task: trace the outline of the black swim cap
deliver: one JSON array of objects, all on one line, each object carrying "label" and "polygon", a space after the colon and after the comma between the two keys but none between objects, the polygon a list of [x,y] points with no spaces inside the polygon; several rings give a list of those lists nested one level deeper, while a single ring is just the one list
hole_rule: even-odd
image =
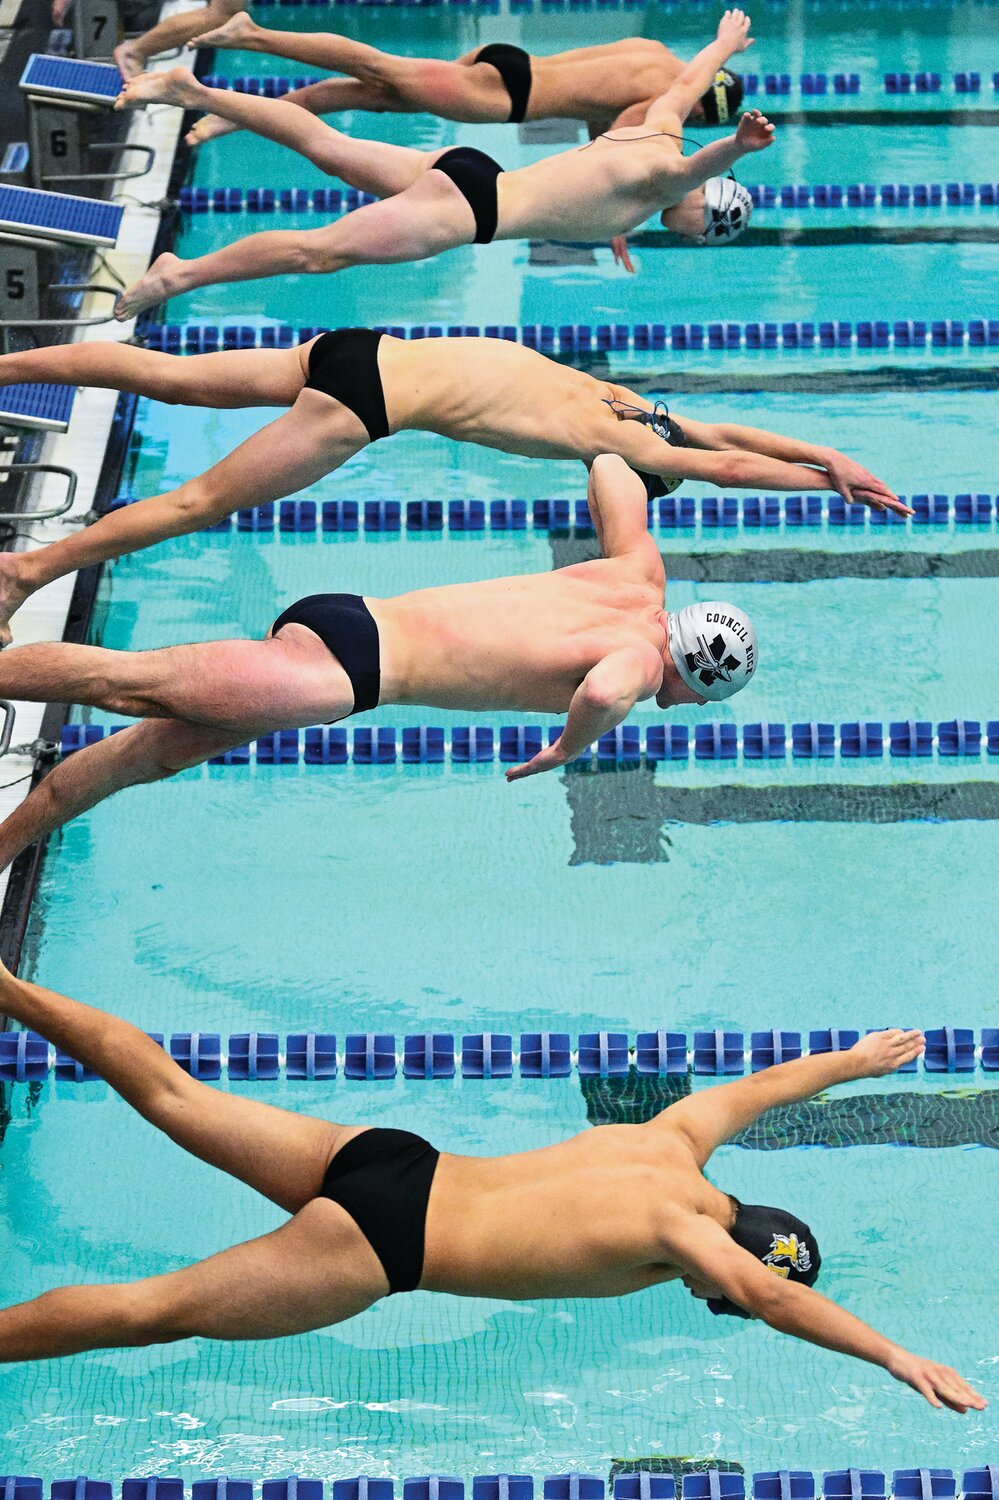
[{"label": "black swim cap", "polygon": [[[782,1278],[812,1286],[818,1277],[821,1261],[813,1233],[805,1223],[784,1209],[755,1205],[744,1205],[737,1202],[735,1224],[731,1232],[736,1243],[760,1260],[770,1270]],[[708,1299],[707,1306],[712,1313],[749,1318],[749,1314],[726,1297]]]},{"label": "black swim cap", "polygon": [[702,96],[700,101],[706,123],[714,125],[727,123],[739,108],[743,100],[744,92],[741,78],[724,68],[718,71],[712,83]]},{"label": "black swim cap", "polygon": [[[669,416],[664,403],[657,401],[653,413],[645,415],[644,420],[660,437],[673,446],[685,446],[686,441],[685,434],[680,424]],[[642,471],[633,470],[644,483],[648,501],[651,502],[660,497],[674,492],[683,481],[680,477],[669,479]]]}]

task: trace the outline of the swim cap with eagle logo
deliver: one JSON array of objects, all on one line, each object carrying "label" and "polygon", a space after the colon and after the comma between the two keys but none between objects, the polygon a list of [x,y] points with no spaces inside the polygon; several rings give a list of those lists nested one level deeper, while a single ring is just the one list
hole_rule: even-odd
[{"label": "swim cap with eagle logo", "polygon": [[725,68],[718,70],[710,86],[700,98],[704,119],[707,124],[725,124],[740,106],[745,92],[740,77]]},{"label": "swim cap with eagle logo", "polygon": [[[743,1205],[736,1200],[736,1218],[731,1234],[736,1243],[760,1260],[770,1271],[781,1278],[812,1286],[818,1278],[821,1260],[813,1233],[805,1223],[786,1210],[758,1205]],[[717,1315],[726,1314],[746,1318],[751,1315],[725,1297],[707,1299],[708,1310]]]},{"label": "swim cap with eagle logo", "polygon": [[731,176],[716,177],[707,180],[704,185],[704,230],[700,240],[701,244],[716,245],[727,243],[739,236],[749,225],[753,209],[752,199],[748,191]]},{"label": "swim cap with eagle logo", "polygon": [[721,601],[692,604],[668,615],[670,653],[679,674],[688,687],[700,697],[714,702],[726,699],[745,687],[757,667],[757,643],[755,630],[747,615],[736,607]]}]

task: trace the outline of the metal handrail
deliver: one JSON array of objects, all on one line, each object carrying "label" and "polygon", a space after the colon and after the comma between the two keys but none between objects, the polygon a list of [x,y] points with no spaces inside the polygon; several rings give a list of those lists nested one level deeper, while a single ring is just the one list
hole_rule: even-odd
[{"label": "metal handrail", "polygon": [[137,170],[97,173],[47,173],[41,178],[45,183],[66,182],[99,182],[132,180],[148,175],[152,168],[155,157],[155,148],[141,143],[117,142],[91,142],[86,149],[96,151],[138,151],[144,153],[147,158],[145,166]]},{"label": "metal handrail", "polygon": [[76,472],[64,466],[43,463],[25,462],[18,462],[0,466],[0,481],[5,476],[14,472],[38,474],[45,473],[56,474],[66,478],[67,488],[63,502],[56,507],[47,510],[31,511],[0,511],[0,522],[15,521],[27,521],[32,522],[53,519],[63,515],[71,510],[75,501],[78,479]]},{"label": "metal handrail", "polygon": [[[67,317],[43,319],[11,319],[0,316],[0,329],[63,327],[83,327],[96,326],[111,320],[113,316],[113,309],[111,314],[89,316],[82,318]],[[50,292],[59,292],[106,293],[117,299],[121,292],[121,288],[90,284],[63,283],[50,286],[46,290]]]},{"label": "metal handrail", "polygon": [[10,749],[16,714],[15,706],[10,700],[0,699],[0,709],[3,713],[4,717],[3,727],[0,731],[0,757],[6,755]]}]

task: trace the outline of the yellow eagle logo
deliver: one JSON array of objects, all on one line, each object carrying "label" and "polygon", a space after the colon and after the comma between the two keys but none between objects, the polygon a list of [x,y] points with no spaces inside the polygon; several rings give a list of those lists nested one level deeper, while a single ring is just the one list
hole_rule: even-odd
[{"label": "yellow eagle logo", "polygon": [[806,1273],[811,1267],[811,1257],[806,1243],[798,1238],[796,1234],[782,1235],[774,1233],[771,1248],[762,1262],[777,1275],[785,1279],[789,1277],[792,1268]]}]

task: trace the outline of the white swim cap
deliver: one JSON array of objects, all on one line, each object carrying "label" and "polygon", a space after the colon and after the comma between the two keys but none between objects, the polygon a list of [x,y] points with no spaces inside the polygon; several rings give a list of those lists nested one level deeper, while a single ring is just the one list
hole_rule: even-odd
[{"label": "white swim cap", "polygon": [[736,607],[722,602],[713,601],[690,605],[668,614],[670,654],[681,678],[699,696],[711,701],[725,700],[744,687],[754,673],[757,662],[757,644],[755,630],[747,615]]},{"label": "white swim cap", "polygon": [[748,190],[730,176],[710,178],[704,185],[704,231],[701,243],[710,245],[726,243],[734,239],[748,227],[752,214],[752,200]]}]

